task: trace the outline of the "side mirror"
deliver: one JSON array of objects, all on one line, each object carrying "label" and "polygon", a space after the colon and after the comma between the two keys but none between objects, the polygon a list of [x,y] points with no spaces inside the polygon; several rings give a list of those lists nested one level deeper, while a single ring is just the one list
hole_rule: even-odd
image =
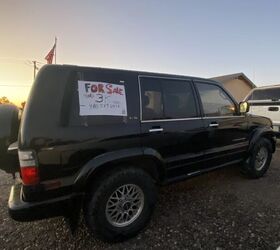
[{"label": "side mirror", "polygon": [[239,105],[239,112],[242,114],[244,114],[248,112],[249,110],[249,103],[245,101],[244,102],[240,102]]}]

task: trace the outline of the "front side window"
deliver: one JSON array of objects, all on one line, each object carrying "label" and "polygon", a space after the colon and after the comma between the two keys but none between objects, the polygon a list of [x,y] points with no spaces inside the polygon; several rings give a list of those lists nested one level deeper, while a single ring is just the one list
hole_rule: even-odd
[{"label": "front side window", "polygon": [[197,112],[195,100],[192,88],[190,81],[175,80],[169,79],[147,78],[141,78],[141,87],[142,109],[142,116],[143,120],[168,119],[175,119],[197,117]]},{"label": "front side window", "polygon": [[236,112],[234,103],[224,91],[223,89],[215,85],[211,84],[201,83],[197,83],[196,87],[197,86],[201,100],[205,116],[209,117],[216,116],[230,116],[235,114]]}]

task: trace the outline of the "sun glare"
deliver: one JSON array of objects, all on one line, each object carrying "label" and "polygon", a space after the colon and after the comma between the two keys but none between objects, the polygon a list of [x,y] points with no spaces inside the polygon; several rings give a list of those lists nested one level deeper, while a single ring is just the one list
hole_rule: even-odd
[{"label": "sun glare", "polygon": [[25,60],[7,59],[3,59],[5,60],[0,59],[0,97],[7,97],[9,101],[19,106],[23,102],[27,99],[33,80],[32,69]]}]

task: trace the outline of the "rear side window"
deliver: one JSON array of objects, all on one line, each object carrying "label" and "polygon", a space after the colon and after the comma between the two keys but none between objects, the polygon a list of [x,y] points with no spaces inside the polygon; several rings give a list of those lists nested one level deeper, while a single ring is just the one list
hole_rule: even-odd
[{"label": "rear side window", "polygon": [[197,86],[201,100],[204,112],[204,115],[208,117],[217,116],[230,116],[235,114],[236,113],[235,109],[235,105],[233,102],[222,88],[212,84],[201,83],[197,83],[196,87]]},{"label": "rear side window", "polygon": [[[63,122],[71,126],[86,127],[97,126],[110,125],[114,124],[127,123],[127,116],[102,115],[86,115],[80,116],[80,109],[78,87],[78,80],[93,81],[97,81],[113,83],[123,84],[116,81],[114,77],[106,79],[107,73],[86,71],[87,72],[77,72],[75,76],[72,80],[67,86],[66,92],[65,94],[68,100],[64,103],[64,110],[68,110],[67,117],[63,118],[67,121]],[[67,112],[62,112],[65,113]]]},{"label": "rear side window", "polygon": [[141,78],[141,87],[142,109],[142,119],[145,120],[168,119],[189,118],[197,116],[197,112],[194,95],[190,81],[175,80],[169,79],[147,78]]},{"label": "rear side window", "polygon": [[279,100],[280,98],[280,88],[271,88],[269,89],[257,89],[253,90],[251,94],[247,97],[247,100]]}]

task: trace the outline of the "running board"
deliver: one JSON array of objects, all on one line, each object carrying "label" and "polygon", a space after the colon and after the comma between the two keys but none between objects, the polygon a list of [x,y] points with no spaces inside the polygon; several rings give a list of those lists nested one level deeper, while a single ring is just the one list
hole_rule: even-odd
[{"label": "running board", "polygon": [[192,177],[198,176],[208,172],[213,171],[217,169],[232,165],[242,162],[243,161],[239,159],[239,160],[232,161],[221,165],[209,168],[199,170],[191,172],[181,176],[168,179],[167,180],[164,184],[170,184],[176,182],[182,181]]}]

